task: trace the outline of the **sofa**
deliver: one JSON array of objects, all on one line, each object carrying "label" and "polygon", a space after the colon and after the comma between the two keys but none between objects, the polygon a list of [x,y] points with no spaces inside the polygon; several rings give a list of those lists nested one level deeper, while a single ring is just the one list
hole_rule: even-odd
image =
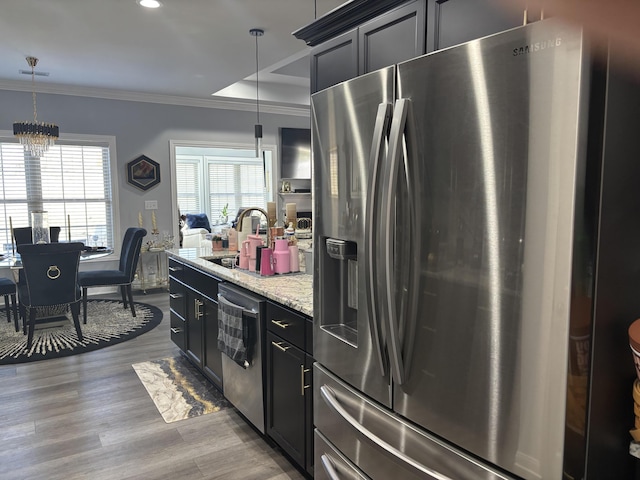
[{"label": "sofa", "polygon": [[211,229],[207,215],[203,213],[201,214],[186,214],[181,216],[182,224],[183,224],[180,231],[181,235],[181,244],[182,248],[195,248],[211,246],[210,237]]}]

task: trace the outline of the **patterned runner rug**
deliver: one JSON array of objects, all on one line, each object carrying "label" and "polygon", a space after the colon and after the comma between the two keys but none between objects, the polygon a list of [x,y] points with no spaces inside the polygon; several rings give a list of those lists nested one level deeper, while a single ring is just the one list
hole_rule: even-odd
[{"label": "patterned runner rug", "polygon": [[170,423],[180,420],[216,412],[231,406],[221,393],[200,374],[195,369],[187,360],[181,357],[173,357],[158,360],[138,363],[131,365],[134,369],[166,423]]},{"label": "patterned runner rug", "polygon": [[[70,311],[60,321],[36,325],[32,348],[27,350],[27,337],[21,330],[16,333],[12,316],[10,324],[7,320],[4,309],[0,313],[0,365],[21,363],[79,354],[117,344],[138,336],[149,331],[161,323],[163,312],[156,306],[135,302],[136,317],[132,316],[130,309],[124,309],[121,301],[111,300],[89,300],[87,305],[88,323],[81,325],[84,341],[78,342]],[[79,319],[82,323],[82,309]]]}]

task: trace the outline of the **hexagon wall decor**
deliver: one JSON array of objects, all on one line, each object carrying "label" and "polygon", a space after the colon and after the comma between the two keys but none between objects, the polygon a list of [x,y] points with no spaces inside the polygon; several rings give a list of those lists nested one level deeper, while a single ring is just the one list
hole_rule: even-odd
[{"label": "hexagon wall decor", "polygon": [[158,163],[144,155],[142,155],[127,163],[127,179],[128,183],[142,190],[147,190],[160,183],[160,166]]}]

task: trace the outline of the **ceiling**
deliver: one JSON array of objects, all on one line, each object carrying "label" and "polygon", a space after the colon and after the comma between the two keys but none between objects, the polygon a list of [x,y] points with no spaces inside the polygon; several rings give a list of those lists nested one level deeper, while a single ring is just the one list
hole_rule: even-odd
[{"label": "ceiling", "polygon": [[2,2],[0,18],[0,89],[31,91],[31,74],[25,58],[30,55],[40,59],[35,71],[50,75],[35,77],[36,91],[43,92],[204,106],[231,102],[247,109],[252,102],[255,109],[256,87],[255,82],[256,62],[255,39],[248,30],[261,27],[266,33],[258,38],[260,105],[308,106],[309,100],[309,72],[308,47],[290,33],[342,4],[346,0],[163,0],[160,9],[142,8],[133,0],[7,0]]}]

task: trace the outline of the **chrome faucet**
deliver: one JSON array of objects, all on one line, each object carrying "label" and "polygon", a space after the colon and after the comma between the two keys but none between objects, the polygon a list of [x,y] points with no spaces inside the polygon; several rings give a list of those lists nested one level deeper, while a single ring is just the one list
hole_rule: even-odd
[{"label": "chrome faucet", "polygon": [[242,221],[247,214],[252,211],[258,211],[262,213],[267,221],[267,246],[271,246],[271,231],[269,223],[269,219],[267,211],[259,207],[249,207],[242,211],[238,217],[237,222],[237,232],[242,232]]}]

